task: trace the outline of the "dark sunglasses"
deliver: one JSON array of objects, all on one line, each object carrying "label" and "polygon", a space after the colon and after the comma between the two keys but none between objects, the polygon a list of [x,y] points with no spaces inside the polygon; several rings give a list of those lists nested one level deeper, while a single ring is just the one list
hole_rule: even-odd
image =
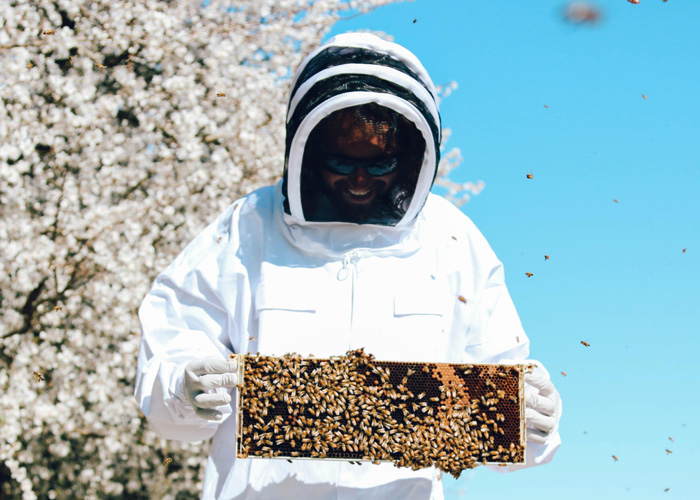
[{"label": "dark sunglasses", "polygon": [[363,167],[367,174],[374,177],[384,176],[395,172],[399,166],[399,158],[396,156],[389,156],[376,159],[368,159],[366,160],[334,155],[322,155],[316,158],[323,169],[333,174],[346,176],[351,175],[356,171],[358,167]]}]

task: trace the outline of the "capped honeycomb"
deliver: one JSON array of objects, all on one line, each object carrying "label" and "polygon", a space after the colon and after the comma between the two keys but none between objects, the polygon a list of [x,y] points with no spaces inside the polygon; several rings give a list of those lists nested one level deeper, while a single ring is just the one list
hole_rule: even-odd
[{"label": "capped honeycomb", "polygon": [[524,462],[525,438],[523,390],[525,365],[462,364],[378,361],[361,349],[327,359],[306,358],[293,354],[277,357],[254,355],[233,355],[239,362],[237,453],[238,458],[333,459],[350,461],[393,462],[396,466],[417,469],[433,466],[458,478],[463,470],[482,464],[507,464]]}]

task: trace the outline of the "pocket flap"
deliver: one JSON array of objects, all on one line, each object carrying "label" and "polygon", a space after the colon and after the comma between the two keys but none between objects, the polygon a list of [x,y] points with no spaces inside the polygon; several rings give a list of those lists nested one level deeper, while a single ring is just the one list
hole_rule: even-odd
[{"label": "pocket flap", "polygon": [[269,280],[265,280],[260,283],[255,294],[255,307],[256,311],[273,309],[306,312],[316,312],[317,308],[315,297],[315,290],[312,290],[309,283],[302,283],[297,279],[289,280],[279,279]]},{"label": "pocket flap", "polygon": [[433,279],[419,284],[412,284],[412,286],[397,287],[394,291],[394,316],[419,315],[434,315],[443,316],[444,304],[440,302],[442,294],[440,294],[436,283]]}]

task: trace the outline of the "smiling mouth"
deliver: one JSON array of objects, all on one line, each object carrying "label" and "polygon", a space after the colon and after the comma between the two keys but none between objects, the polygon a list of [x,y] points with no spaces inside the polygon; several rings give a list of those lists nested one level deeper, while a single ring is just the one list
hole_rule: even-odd
[{"label": "smiling mouth", "polygon": [[348,192],[354,196],[362,197],[365,196],[371,192],[371,189],[361,190],[356,190],[348,187]]}]

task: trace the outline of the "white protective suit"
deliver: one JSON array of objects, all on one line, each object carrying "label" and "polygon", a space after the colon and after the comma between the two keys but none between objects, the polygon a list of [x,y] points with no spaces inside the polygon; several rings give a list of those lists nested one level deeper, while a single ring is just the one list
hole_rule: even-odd
[{"label": "white protective suit", "polygon": [[[202,498],[223,500],[301,498],[305,500],[348,499],[443,499],[442,486],[434,468],[414,471],[389,464],[359,466],[337,461],[235,459],[235,408],[227,407],[220,423],[198,418],[183,393],[183,369],[193,359],[249,352],[280,356],[288,352],[325,357],[360,348],[382,360],[479,363],[527,359],[530,347],[504,282],[503,267],[475,225],[452,204],[429,192],[436,172],[440,131],[434,87],[419,61],[404,48],[366,34],[340,35],[310,55],[296,72],[288,116],[287,159],[284,182],[257,190],[234,203],[197,237],[156,280],[140,309],[143,334],[135,396],[156,433],[168,439],[196,441],[213,438]],[[414,194],[391,224],[363,224],[309,221],[302,206],[300,185],[305,140],[321,119],[336,110],[372,101],[405,115],[424,136],[426,147]],[[527,466],[547,463],[561,444],[556,428],[544,444],[527,444]],[[359,75],[361,86],[328,84],[319,91],[319,83],[343,73],[343,79]],[[388,91],[381,88],[381,79],[394,83]]]}]

